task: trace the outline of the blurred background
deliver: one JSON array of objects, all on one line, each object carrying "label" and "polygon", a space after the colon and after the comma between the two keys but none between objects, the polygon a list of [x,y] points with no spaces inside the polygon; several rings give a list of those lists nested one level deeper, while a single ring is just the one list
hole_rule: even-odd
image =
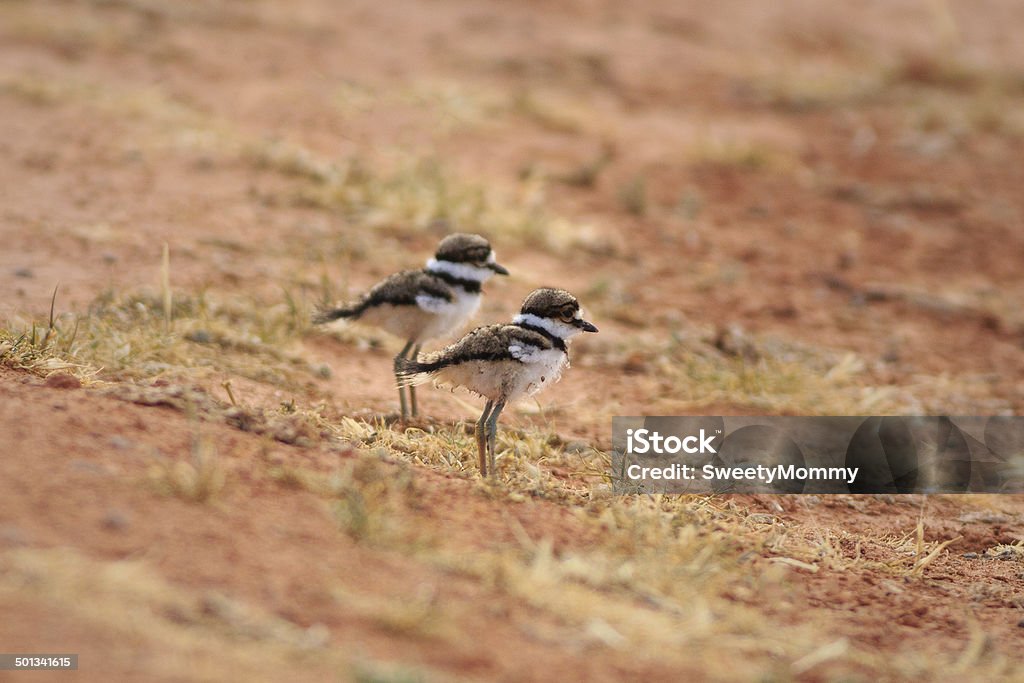
[{"label": "blurred background", "polygon": [[[66,308],[84,307],[101,291],[153,285],[162,241],[175,252],[174,285],[189,290],[242,291],[275,298],[284,288],[310,300],[353,291],[395,268],[416,266],[449,229],[483,232],[513,264],[516,278],[489,297],[482,318],[504,319],[528,290],[540,283],[569,287],[618,337],[699,338],[736,357],[771,355],[750,333],[858,355],[876,385],[916,386],[903,407],[989,412],[1022,408],[1022,150],[1024,142],[1024,48],[1013,32],[1024,20],[1024,7],[1013,1],[900,0],[827,7],[815,2],[748,3],[610,2],[521,3],[435,2],[164,2],[157,0],[36,1],[0,4],[0,186],[4,248],[0,254],[1,314],[44,315],[58,279]],[[651,354],[598,346],[620,370],[647,374]]]},{"label": "blurred background", "polygon": [[[1020,563],[1024,509],[1012,496],[941,499],[612,497],[605,486],[612,415],[751,415],[1020,414],[1024,409],[1024,4],[1017,0],[740,1],[478,0],[0,0],[0,441],[15,457],[0,457],[0,641],[28,652],[82,651],[86,677],[127,680],[350,678],[354,680],[930,680],[960,673],[1019,680]],[[450,230],[484,233],[513,275],[490,283],[477,323],[507,320],[535,286],[569,288],[601,331],[573,344],[573,366],[555,388],[502,414],[498,485],[477,478],[470,425],[481,408],[475,398],[423,388],[421,425],[389,427],[397,403],[390,370],[397,341],[359,327],[314,330],[309,319],[317,303],[349,297],[397,269],[419,267]]]}]

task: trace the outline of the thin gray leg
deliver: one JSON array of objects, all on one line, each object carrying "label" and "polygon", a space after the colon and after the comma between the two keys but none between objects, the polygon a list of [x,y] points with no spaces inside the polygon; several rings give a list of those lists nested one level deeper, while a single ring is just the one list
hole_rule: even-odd
[{"label": "thin gray leg", "polygon": [[493,401],[488,400],[481,416],[476,425],[476,435],[481,475],[483,477],[487,477],[487,469],[486,446],[487,442],[486,429],[486,421],[493,406]]},{"label": "thin gray leg", "polygon": [[[415,385],[411,385],[408,387],[411,409],[411,415],[413,418],[417,417],[418,413],[416,394],[416,389]],[[422,344],[416,344],[413,348],[410,357],[414,360],[418,360],[418,358]]]},{"label": "thin gray leg", "polygon": [[496,430],[497,420],[505,404],[505,401],[497,401],[487,420],[488,454],[488,458],[490,465],[490,476],[496,476],[495,452],[496,448]]},{"label": "thin gray leg", "polygon": [[400,400],[401,420],[404,422],[408,417],[408,410],[405,389],[400,383],[400,379],[398,371],[399,367],[399,361],[405,359],[413,345],[413,341],[409,340],[394,360],[394,371],[399,393]]}]

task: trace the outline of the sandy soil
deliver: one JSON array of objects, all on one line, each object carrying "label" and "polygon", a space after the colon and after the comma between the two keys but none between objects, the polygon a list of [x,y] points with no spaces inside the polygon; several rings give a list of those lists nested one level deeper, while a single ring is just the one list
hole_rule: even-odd
[{"label": "sandy soil", "polygon": [[[358,215],[318,198],[308,159],[325,159],[353,173],[352,158],[384,177],[426,158],[515,216],[535,211],[544,219],[537,233],[490,235],[513,277],[489,284],[480,320],[506,319],[532,287],[553,283],[578,293],[602,332],[575,345],[573,368],[540,402],[508,411],[502,425],[555,432],[566,442],[608,447],[610,416],[627,414],[805,412],[825,410],[1019,414],[1024,408],[1024,193],[1024,46],[1014,33],[1024,19],[1019,3],[868,2],[842,8],[807,2],[692,4],[407,2],[177,3],[119,0],[0,4],[0,321],[45,320],[58,282],[58,312],[83,314],[105,292],[159,291],[161,244],[170,244],[174,294],[279,303],[285,292],[312,303],[327,280],[337,295],[424,260],[444,229],[399,186],[385,184],[378,215]],[[340,534],[320,495],[275,480],[281,462],[327,473],[354,454],[338,447],[292,447],[211,421],[200,428],[216,447],[228,483],[211,506],[158,493],[162,467],[195,454],[196,423],[184,412],[120,401],[107,395],[118,376],[80,389],[48,387],[38,373],[0,368],[0,605],[0,649],[82,652],[84,679],[155,680],[352,676],[353,661],[393,662],[419,667],[443,680],[678,680],[690,676],[821,680],[876,675],[879,670],[820,649],[821,660],[757,659],[735,671],[684,652],[635,652],[598,637],[576,641],[558,615],[472,573],[424,562],[398,548],[368,546]],[[1018,658],[1024,623],[1024,564],[985,558],[992,547],[1024,541],[1024,499],[970,496],[935,498],[734,498],[715,505],[777,520],[790,537],[829,547],[810,568],[775,562],[769,543],[750,551],[752,576],[786,567],[777,595],[725,588],[721,597],[751,609],[764,624],[820,623],[833,640],[885,657],[952,662],[949,671]],[[412,525],[451,556],[499,552],[528,538],[549,539],[557,556],[596,547],[595,531],[564,501],[511,502],[473,479],[388,460],[386,477],[412,466],[418,502]],[[168,373],[225,401],[225,378],[249,406],[324,405],[327,419],[390,415],[397,403],[388,373],[395,340],[310,331],[291,343],[291,352],[332,371],[287,384],[261,382],[215,364],[198,373]],[[854,353],[861,383],[883,398],[871,405],[859,392],[770,404],[755,392],[684,379],[670,350],[678,339],[739,356],[768,356],[779,344],[831,364]],[[922,519],[929,543],[959,538],[918,576],[901,578],[885,568],[906,554],[892,539],[911,534]],[[474,399],[424,389],[421,404],[433,430],[476,418]],[[444,635],[408,626],[402,606],[444,604]],[[224,660],[202,646],[204,628],[238,645]],[[135,624],[134,607],[158,618]]]}]

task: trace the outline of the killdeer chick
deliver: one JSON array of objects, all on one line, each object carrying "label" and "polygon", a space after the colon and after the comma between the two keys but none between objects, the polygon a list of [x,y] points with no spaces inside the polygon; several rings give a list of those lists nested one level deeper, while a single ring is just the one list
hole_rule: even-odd
[{"label": "killdeer chick", "polygon": [[[397,380],[400,363],[409,357],[416,358],[423,343],[456,331],[475,314],[481,304],[482,284],[495,274],[508,275],[508,270],[496,262],[494,253],[488,241],[479,235],[457,233],[445,237],[439,244],[434,257],[427,262],[425,269],[403,271],[390,276],[374,286],[353,303],[318,312],[313,323],[321,324],[340,319],[346,319],[376,326],[405,340],[405,345],[396,357],[394,365]],[[399,382],[399,394],[402,420],[408,419],[409,414],[404,385]],[[412,385],[408,386],[412,417],[417,416],[416,389]]]},{"label": "killdeer chick", "polygon": [[476,434],[481,474],[495,473],[496,424],[501,411],[508,402],[534,394],[542,388],[558,381],[563,369],[568,366],[568,339],[582,332],[598,332],[597,327],[583,319],[577,299],[564,289],[541,288],[534,291],[525,299],[520,312],[509,324],[498,324],[476,328],[458,341],[435,353],[420,358],[403,358],[396,365],[401,384],[412,386],[434,378],[440,383],[465,388],[488,400],[476,427]]}]

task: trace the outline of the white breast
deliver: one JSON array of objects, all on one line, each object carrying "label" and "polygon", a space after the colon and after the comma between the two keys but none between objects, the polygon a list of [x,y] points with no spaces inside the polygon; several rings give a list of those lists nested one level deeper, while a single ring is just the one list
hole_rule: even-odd
[{"label": "white breast", "polygon": [[449,335],[455,332],[463,326],[475,315],[481,305],[481,293],[468,293],[460,287],[452,287],[455,299],[451,302],[425,296],[417,297],[417,306],[433,314],[432,319],[418,336],[417,341],[421,343],[428,340]]},{"label": "white breast", "polygon": [[514,400],[522,396],[530,396],[547,386],[554,384],[559,380],[562,372],[568,365],[568,355],[560,349],[548,349],[546,350],[535,350],[528,356],[528,361],[521,364],[510,392],[509,400]]},{"label": "white breast", "polygon": [[502,400],[510,402],[535,393],[559,380],[561,373],[568,364],[568,357],[563,351],[556,349],[541,350],[533,349],[528,362],[516,360],[486,361],[470,361],[447,367],[438,372],[436,378],[440,384],[464,388],[492,400]]}]

